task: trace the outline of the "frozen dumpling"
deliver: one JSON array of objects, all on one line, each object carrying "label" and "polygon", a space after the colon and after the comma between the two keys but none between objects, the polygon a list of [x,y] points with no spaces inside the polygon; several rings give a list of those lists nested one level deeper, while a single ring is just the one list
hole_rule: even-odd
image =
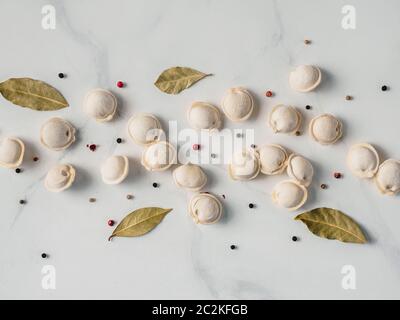
[{"label": "frozen dumpling", "polygon": [[294,134],[299,130],[302,122],[302,117],[299,111],[297,111],[294,107],[281,104],[274,106],[270,112],[268,118],[268,123],[269,125],[275,133],[279,133]]},{"label": "frozen dumpling", "polygon": [[151,114],[147,113],[140,113],[130,118],[128,122],[128,133],[132,140],[136,143],[140,145],[148,145],[156,142],[160,140],[163,135],[160,122],[157,117]]},{"label": "frozen dumpling", "polygon": [[25,149],[24,143],[20,139],[12,137],[6,137],[0,141],[0,166],[8,168],[16,168],[22,163],[24,155]]},{"label": "frozen dumpling", "polygon": [[171,165],[175,163],[176,159],[176,150],[170,143],[163,141],[158,142],[150,145],[146,147],[142,154],[142,158],[141,162],[144,167],[149,171],[162,171],[167,169],[171,167]]},{"label": "frozen dumpling", "polygon": [[48,191],[55,192],[60,192],[67,189],[71,186],[75,179],[75,169],[71,165],[65,164],[59,164],[50,169],[45,178],[45,186]]},{"label": "frozen dumpling", "polygon": [[282,173],[286,167],[287,163],[287,158],[288,158],[286,150],[282,146],[278,145],[271,144],[269,145],[265,145],[260,147],[257,151],[258,152],[261,166],[261,173],[268,175],[273,175]]},{"label": "frozen dumpling", "polygon": [[107,90],[98,88],[90,90],[86,95],[84,99],[83,106],[85,113],[89,116],[100,122],[104,122],[112,120],[116,112],[117,108],[117,100],[115,96],[111,92]]},{"label": "frozen dumpling", "polygon": [[40,140],[42,144],[49,149],[57,151],[63,150],[69,147],[75,140],[75,129],[70,123],[65,120],[61,118],[56,117],[48,120],[42,125],[40,133]]},{"label": "frozen dumpling", "polygon": [[246,89],[238,87],[239,88],[233,88],[229,89],[225,96],[223,98],[221,103],[223,111],[228,118],[234,122],[238,122],[247,120],[251,115],[253,111],[254,107],[254,102],[252,96]]},{"label": "frozen dumpling", "polygon": [[218,108],[208,103],[202,102],[197,101],[192,104],[187,113],[188,121],[191,127],[197,130],[204,129],[208,130],[217,129],[221,126],[221,116],[220,112]]},{"label": "frozen dumpling", "polygon": [[295,180],[302,185],[307,187],[311,184],[314,172],[313,167],[309,160],[308,160],[302,156],[295,154],[291,154],[288,160],[287,169],[287,173],[289,177]]},{"label": "frozen dumpling", "polygon": [[312,119],[309,128],[310,134],[314,140],[323,145],[327,145],[332,144],[336,142],[341,138],[342,134],[342,124],[337,118],[330,114],[322,114]]},{"label": "frozen dumpling", "polygon": [[232,179],[237,180],[250,180],[256,178],[260,171],[260,161],[258,153],[257,153],[252,150],[244,150],[235,153],[232,158],[232,160],[228,168],[229,174]]},{"label": "frozen dumpling", "polygon": [[299,208],[304,205],[307,199],[308,195],[307,188],[295,181],[291,180],[287,180],[279,183],[275,186],[272,192],[272,200],[275,204],[279,206],[287,209],[291,211]]},{"label": "frozen dumpling", "polygon": [[321,72],[319,68],[311,65],[299,65],[294,71],[290,72],[289,78],[289,82],[292,89],[299,92],[308,92],[314,89],[320,84],[321,80]]},{"label": "frozen dumpling", "polygon": [[217,222],[222,216],[223,208],[221,203],[215,196],[208,193],[200,193],[193,196],[190,201],[189,206],[189,212],[192,217],[196,223],[205,224],[212,224]]},{"label": "frozen dumpling", "polygon": [[101,174],[103,182],[107,184],[118,184],[122,182],[127,176],[129,172],[129,159],[125,156],[111,156],[105,161],[101,167]]},{"label": "frozen dumpling", "polygon": [[400,190],[400,161],[393,159],[388,159],[380,165],[375,177],[375,181],[378,188],[383,194],[392,195],[397,194]]},{"label": "frozen dumpling", "polygon": [[380,162],[378,153],[372,145],[364,143],[352,145],[349,151],[347,157],[347,164],[351,171],[354,175],[360,178],[372,178],[376,173],[378,171],[379,163]]},{"label": "frozen dumpling", "polygon": [[207,181],[207,177],[203,170],[202,170],[200,166],[194,164],[185,164],[180,166],[173,171],[173,178],[176,185],[183,188],[187,189],[191,191],[198,191],[202,189],[206,185]]}]

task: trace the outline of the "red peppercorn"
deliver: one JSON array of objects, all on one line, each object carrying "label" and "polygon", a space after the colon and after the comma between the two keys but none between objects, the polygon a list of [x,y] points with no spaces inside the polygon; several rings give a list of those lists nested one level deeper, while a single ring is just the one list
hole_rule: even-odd
[{"label": "red peppercorn", "polygon": [[266,90],[266,96],[268,97],[272,97],[273,94],[272,91],[268,90],[267,92]]},{"label": "red peppercorn", "polygon": [[91,144],[90,146],[89,144],[89,148],[93,153],[96,149],[98,147],[94,144]]},{"label": "red peppercorn", "polygon": [[340,179],[342,176],[342,174],[338,172],[336,172],[335,171],[334,176],[336,179]]},{"label": "red peppercorn", "polygon": [[120,88],[124,87],[124,83],[122,81],[118,81],[117,83],[117,87]]},{"label": "red peppercorn", "polygon": [[198,144],[193,144],[192,148],[194,149],[192,150],[199,150],[200,149],[200,145]]},{"label": "red peppercorn", "polygon": [[110,220],[112,219],[108,220],[108,224],[109,226],[113,226],[115,222],[113,221],[115,220]]}]

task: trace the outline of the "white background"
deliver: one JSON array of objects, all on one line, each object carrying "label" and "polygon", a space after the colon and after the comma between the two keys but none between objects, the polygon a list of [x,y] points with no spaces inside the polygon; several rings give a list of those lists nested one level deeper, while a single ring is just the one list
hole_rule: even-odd
[{"label": "white background", "polygon": [[[346,151],[353,142],[367,141],[374,144],[384,158],[400,158],[399,139],[400,100],[399,53],[400,3],[396,1],[350,1],[356,7],[357,23],[355,31],[341,28],[342,8],[348,1],[185,0],[43,1],[0,0],[0,77],[5,80],[11,77],[30,77],[45,81],[59,89],[71,104],[69,109],[48,113],[19,108],[0,97],[0,138],[11,134],[26,141],[27,151],[21,175],[6,169],[0,169],[0,298],[64,298],[202,299],[215,298],[295,299],[322,298],[400,298],[400,226],[399,197],[381,196],[372,182],[358,180],[350,174],[345,164]],[[225,217],[218,225],[196,226],[187,213],[188,194],[173,185],[171,172],[147,173],[139,164],[141,149],[129,141],[126,132],[127,119],[136,112],[152,112],[161,118],[164,126],[171,120],[177,120],[181,128],[188,127],[184,112],[193,100],[204,100],[217,105],[227,88],[240,85],[249,88],[257,99],[258,108],[251,120],[240,124],[225,121],[226,128],[255,128],[257,144],[278,143],[311,159],[316,171],[308,202],[299,212],[291,213],[278,209],[271,203],[270,194],[273,185],[286,178],[261,176],[247,183],[230,181],[224,166],[204,166],[210,181],[206,189],[217,195],[225,194]],[[301,109],[307,125],[311,117],[324,112],[333,113],[344,122],[344,138],[334,146],[324,147],[312,141],[304,128],[300,138],[274,134],[266,125],[267,112],[277,103],[293,104]],[[302,223],[292,220],[298,213],[318,206],[327,206],[343,210],[361,224],[371,242],[366,245],[352,245],[318,238],[311,234]],[[111,242],[106,241],[112,230],[107,224],[109,217],[119,221],[130,211],[145,206],[159,206],[174,209],[154,231],[142,238],[118,238]],[[152,84],[161,71],[176,64],[215,74],[177,96],[165,95]],[[99,124],[83,115],[81,104],[85,93],[94,87],[110,88],[118,97],[120,103],[119,116],[109,124]],[[65,152],[50,152],[39,145],[39,130],[42,123],[52,116],[62,116],[78,129],[78,141]],[[290,90],[287,79],[289,73],[297,64],[315,64],[323,70],[323,82],[316,92],[301,95]],[[125,154],[130,157],[133,170],[125,182],[117,186],[104,186],[99,175],[99,165],[111,154]],[[43,179],[48,169],[58,162],[72,163],[77,169],[77,180],[71,189],[60,194],[51,194],[43,188]],[[41,9],[44,4],[54,4],[58,23],[55,30],[43,30],[41,26]],[[56,290],[43,290],[41,268],[48,263],[56,268]],[[341,268],[352,264],[356,270],[356,290],[343,290]],[[344,172],[344,178],[338,181],[332,178],[333,171]],[[127,82],[127,88],[119,89],[114,85],[119,79]],[[86,143],[99,144],[97,152],[89,152]],[[274,98],[265,98],[264,93],[268,88],[275,92]],[[391,88],[386,93],[379,90],[384,83]],[[115,144],[117,136],[125,139],[125,144]],[[67,74],[66,79],[57,79],[59,71]],[[51,256],[46,261],[40,257],[43,251]],[[319,189],[321,182],[330,185],[327,190]],[[354,96],[354,101],[344,101],[346,94]],[[248,209],[248,202],[256,203],[257,209]],[[160,189],[152,188],[153,181],[160,182]],[[303,45],[304,38],[313,40],[311,45]],[[235,252],[229,249],[231,243],[239,246]],[[94,204],[87,202],[90,196],[98,199]],[[300,238],[299,242],[290,241],[293,234]],[[132,193],[135,198],[127,201],[126,193]],[[26,199],[26,206],[19,205],[19,199]],[[312,111],[304,110],[306,104],[312,105]],[[36,163],[31,160],[36,155],[41,159]]]}]

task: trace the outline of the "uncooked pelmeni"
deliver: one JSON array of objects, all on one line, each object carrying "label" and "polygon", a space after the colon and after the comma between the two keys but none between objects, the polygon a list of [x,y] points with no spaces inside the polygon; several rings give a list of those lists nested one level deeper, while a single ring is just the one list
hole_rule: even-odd
[{"label": "uncooked pelmeni", "polygon": [[287,165],[287,173],[289,177],[297,181],[298,183],[307,187],[311,184],[314,173],[313,167],[309,160],[300,155],[294,154],[290,154]]},{"label": "uncooked pelmeni", "polygon": [[40,132],[40,140],[42,144],[49,149],[57,151],[63,150],[69,147],[75,140],[75,129],[70,123],[65,120],[61,118],[56,117],[48,120],[42,125]]},{"label": "uncooked pelmeni", "polygon": [[375,181],[378,188],[383,194],[390,195],[394,195],[400,191],[400,161],[393,159],[388,159],[380,165],[375,177]]},{"label": "uncooked pelmeni", "polygon": [[189,123],[191,127],[197,130],[204,129],[208,130],[217,129],[221,126],[221,116],[220,112],[217,107],[216,107],[211,104],[204,102],[197,101],[197,102],[192,103],[187,113],[187,118]]},{"label": "uncooked pelmeni", "polygon": [[101,167],[101,174],[103,182],[107,184],[118,184],[122,182],[127,176],[129,172],[129,159],[125,156],[112,156],[108,158],[104,162]]},{"label": "uncooked pelmeni", "polygon": [[223,110],[226,116],[231,120],[235,122],[245,121],[250,117],[253,111],[254,107],[254,101],[252,96],[246,89],[239,87],[235,88],[230,88],[223,98],[221,104]]},{"label": "uncooked pelmeni", "polygon": [[365,143],[352,145],[349,151],[347,157],[347,164],[351,171],[354,175],[360,178],[371,178],[377,173],[380,161],[378,153],[372,145]]},{"label": "uncooked pelmeni", "polygon": [[299,92],[308,92],[314,89],[320,84],[321,80],[321,72],[319,68],[311,65],[299,65],[294,71],[290,72],[289,78],[289,82],[292,89]]},{"label": "uncooked pelmeni", "polygon": [[104,122],[112,120],[116,112],[117,108],[117,100],[115,96],[109,91],[104,89],[97,88],[89,91],[85,96],[83,104],[83,108],[86,114],[91,117],[100,122]]},{"label": "uncooked pelmeni", "polygon": [[234,153],[231,163],[229,164],[228,171],[231,178],[235,180],[250,180],[255,178],[259,174],[261,165],[260,166],[260,161],[258,153],[252,150],[245,150]]},{"label": "uncooked pelmeni", "polygon": [[65,164],[59,164],[50,169],[45,178],[44,183],[47,190],[53,192],[60,192],[67,189],[71,186],[75,179],[75,169],[71,165]]},{"label": "uncooked pelmeni", "polygon": [[272,108],[268,116],[268,123],[269,125],[275,133],[279,133],[294,134],[299,130],[302,122],[302,117],[300,112],[293,107],[287,105],[279,104]]},{"label": "uncooked pelmeni", "polygon": [[310,134],[315,141],[323,145],[333,144],[341,138],[342,134],[342,124],[337,118],[330,114],[322,114],[312,119],[309,126],[309,130]]},{"label": "uncooked pelmeni", "polygon": [[258,151],[261,167],[261,173],[268,175],[273,175],[282,173],[285,169],[287,164],[287,160],[288,158],[286,150],[282,146],[273,144],[268,144],[270,145],[265,145],[258,148],[257,153]]},{"label": "uncooked pelmeni", "polygon": [[141,164],[149,171],[162,171],[167,169],[171,167],[175,163],[176,159],[176,150],[170,143],[163,141],[158,142],[150,145],[146,147],[142,154]]},{"label": "uncooked pelmeni", "polygon": [[140,113],[131,117],[128,122],[128,133],[132,140],[136,143],[140,145],[148,145],[156,142],[160,140],[163,135],[160,122],[157,117],[152,114],[146,113]]},{"label": "uncooked pelmeni", "polygon": [[215,196],[208,193],[200,193],[193,196],[190,201],[189,206],[189,212],[192,217],[196,223],[203,224],[212,224],[217,222],[221,217],[223,212],[223,208],[221,203]]},{"label": "uncooked pelmeni", "polygon": [[25,149],[24,143],[20,139],[12,137],[6,137],[0,141],[0,166],[8,168],[16,168],[22,163],[24,155]]},{"label": "uncooked pelmeni", "polygon": [[296,181],[292,180],[286,180],[277,184],[274,188],[272,192],[272,200],[277,206],[285,208],[291,211],[299,208],[304,205],[307,199],[308,195],[307,189]]},{"label": "uncooked pelmeni", "polygon": [[185,164],[180,166],[173,171],[173,177],[175,184],[179,187],[192,191],[198,191],[202,189],[206,185],[207,181],[207,177],[203,170],[202,170],[200,166],[194,164]]}]

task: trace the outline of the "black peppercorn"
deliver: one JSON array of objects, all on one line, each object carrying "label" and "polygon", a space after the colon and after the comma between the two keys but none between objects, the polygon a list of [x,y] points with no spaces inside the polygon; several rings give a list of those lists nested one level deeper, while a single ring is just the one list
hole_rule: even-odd
[{"label": "black peppercorn", "polygon": [[235,250],[236,249],[236,245],[231,245],[230,248],[231,250]]},{"label": "black peppercorn", "polygon": [[155,183],[155,182],[151,185],[155,188],[159,187],[158,186],[158,183]]},{"label": "black peppercorn", "polygon": [[45,253],[42,253],[41,256],[44,260],[46,258],[49,256]]},{"label": "black peppercorn", "polygon": [[293,236],[292,239],[292,241],[296,242],[298,239],[296,236]]},{"label": "black peppercorn", "polygon": [[121,138],[117,138],[116,142],[119,144],[122,143],[122,139]]},{"label": "black peppercorn", "polygon": [[63,78],[65,77],[64,73],[60,73],[59,72],[58,77],[62,79]]},{"label": "black peppercorn", "polygon": [[22,199],[18,202],[22,205],[25,204],[25,200]]},{"label": "black peppercorn", "polygon": [[17,174],[21,172],[21,169],[20,168],[16,168],[15,171]]},{"label": "black peppercorn", "polygon": [[248,208],[254,208],[254,204],[252,203],[251,202],[248,206],[250,207]]},{"label": "black peppercorn", "polygon": [[305,107],[308,111],[309,109],[310,111],[311,107],[310,105],[306,105]]},{"label": "black peppercorn", "polygon": [[382,91],[387,91],[388,89],[389,88],[385,85],[384,84],[381,88]]}]

